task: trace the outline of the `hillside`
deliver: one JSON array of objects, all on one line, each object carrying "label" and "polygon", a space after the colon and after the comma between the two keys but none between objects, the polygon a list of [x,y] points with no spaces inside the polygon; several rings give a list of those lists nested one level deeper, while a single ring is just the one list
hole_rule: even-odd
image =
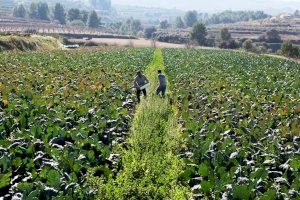
[{"label": "hillside", "polygon": [[257,20],[245,22],[239,22],[230,24],[226,24],[210,25],[208,27],[210,34],[214,36],[219,33],[222,28],[228,28],[232,34],[233,38],[246,38],[259,39],[257,38],[268,30],[274,29],[279,31],[283,39],[288,39],[298,41],[300,42],[300,19],[287,14],[281,14],[283,15],[262,20]]},{"label": "hillside", "polygon": [[43,51],[64,49],[64,47],[62,43],[56,39],[52,37],[46,37],[35,35],[24,37],[25,36],[9,35],[7,36],[0,36],[0,52],[3,51],[13,51],[17,50],[24,51],[38,51],[36,50]]}]

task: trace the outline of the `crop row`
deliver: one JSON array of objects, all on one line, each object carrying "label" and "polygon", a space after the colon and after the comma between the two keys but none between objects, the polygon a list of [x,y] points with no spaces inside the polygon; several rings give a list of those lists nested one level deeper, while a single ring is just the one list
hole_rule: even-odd
[{"label": "crop row", "polygon": [[129,89],[136,70],[144,69],[152,59],[153,50],[125,50],[101,52],[89,51],[85,52],[79,51],[70,52],[1,54],[0,62],[0,195],[6,199],[16,198],[29,199],[86,199],[93,198],[93,191],[88,188],[86,182],[89,173],[93,167],[96,176],[109,175],[112,162],[111,148],[117,143],[122,143],[129,130],[129,125],[133,116],[134,103]]},{"label": "crop row", "polygon": [[186,170],[181,176],[182,180],[188,181],[195,197],[200,199],[204,197],[220,199],[253,199],[257,197],[264,199],[295,199],[300,198],[300,120],[299,116],[300,110],[300,65],[290,61],[239,52],[208,50],[163,50],[167,69],[171,78],[172,88],[176,104],[179,109],[179,121],[182,125],[182,130],[190,150],[182,154],[186,164]]}]

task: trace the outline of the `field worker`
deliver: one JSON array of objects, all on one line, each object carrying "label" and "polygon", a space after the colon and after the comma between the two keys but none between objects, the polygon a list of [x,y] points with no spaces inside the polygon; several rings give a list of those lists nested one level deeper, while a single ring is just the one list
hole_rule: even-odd
[{"label": "field worker", "polygon": [[134,82],[134,87],[135,87],[137,91],[136,90],[136,94],[139,104],[140,102],[141,93],[143,92],[144,96],[147,97],[147,95],[146,88],[145,88],[141,90],[141,86],[142,87],[148,83],[149,83],[149,82],[145,75],[144,76],[140,70],[139,72],[138,70],[137,75]]},{"label": "field worker", "polygon": [[161,92],[161,97],[164,98],[165,96],[167,86],[167,82],[166,77],[162,72],[161,70],[158,70],[158,78],[159,82],[158,83],[158,87],[156,91],[156,94],[159,95],[160,95]]}]

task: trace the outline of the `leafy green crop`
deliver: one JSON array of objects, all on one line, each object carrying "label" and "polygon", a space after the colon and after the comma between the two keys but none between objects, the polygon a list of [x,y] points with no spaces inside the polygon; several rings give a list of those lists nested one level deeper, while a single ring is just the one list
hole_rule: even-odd
[{"label": "leafy green crop", "polygon": [[300,77],[300,64],[282,59],[231,51],[201,50],[164,50],[165,63],[173,87],[174,101],[179,109],[179,121],[182,125],[182,130],[188,144],[189,151],[182,155],[185,159],[187,167],[182,176],[186,180],[188,176],[190,186],[196,197],[240,199],[252,199],[258,197],[276,199],[288,198],[293,199],[299,199],[299,183],[300,172],[299,167],[300,145]]},{"label": "leafy green crop", "polygon": [[109,175],[112,163],[109,159],[111,154],[110,150],[122,138],[128,134],[133,115],[134,105],[130,89],[136,70],[142,70],[151,62],[153,50],[142,49],[101,52],[85,51],[41,53],[2,54],[0,58],[0,189],[0,195],[9,198],[22,196],[23,199],[51,199],[55,197],[59,199],[86,199],[93,198],[94,192],[87,187],[86,178],[90,169],[96,167],[104,172],[97,175]]}]

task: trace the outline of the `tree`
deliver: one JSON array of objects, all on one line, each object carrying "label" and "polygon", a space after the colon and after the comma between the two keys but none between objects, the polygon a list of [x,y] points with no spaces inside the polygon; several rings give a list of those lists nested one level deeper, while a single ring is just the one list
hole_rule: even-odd
[{"label": "tree", "polygon": [[39,3],[37,9],[38,19],[45,20],[50,20],[49,17],[49,8],[47,3]]},{"label": "tree", "polygon": [[227,28],[223,28],[222,30],[221,28],[220,35],[221,36],[219,36],[222,42],[223,41],[227,41],[231,40],[231,34]]},{"label": "tree", "polygon": [[296,17],[300,17],[300,11],[298,10],[297,9],[294,13],[295,18]]},{"label": "tree", "polygon": [[97,11],[92,11],[90,14],[88,22],[88,26],[92,28],[98,28],[100,23],[100,20],[96,12]]},{"label": "tree", "polygon": [[29,9],[29,17],[33,19],[37,19],[38,17],[38,4],[34,3],[31,3]]},{"label": "tree", "polygon": [[80,12],[81,18],[81,20],[86,24],[87,24],[89,17],[89,13],[87,11],[83,10]]},{"label": "tree", "polygon": [[64,25],[65,23],[66,25],[66,15],[65,10],[62,4],[60,3],[56,3],[54,9],[53,13],[54,15],[54,19],[59,21],[59,23]]},{"label": "tree", "polygon": [[253,51],[254,47],[253,42],[252,44],[252,40],[248,39],[247,40],[243,42],[242,48],[246,50],[247,51]]},{"label": "tree", "polygon": [[290,41],[284,41],[281,46],[281,47],[280,51],[282,55],[290,57],[299,57],[300,55],[300,48],[296,46],[293,46],[292,42]]},{"label": "tree", "polygon": [[163,29],[167,29],[169,26],[169,24],[167,20],[164,20],[160,22],[160,28]]},{"label": "tree", "polygon": [[281,38],[279,32],[277,30],[274,29],[267,31],[265,34],[260,37],[261,42],[262,41],[265,41],[271,43],[279,43],[281,42]]},{"label": "tree", "polygon": [[144,36],[148,39],[152,38],[154,33],[156,32],[156,28],[154,27],[148,27],[144,29]]},{"label": "tree", "polygon": [[13,11],[13,15],[14,17],[18,17],[25,18],[27,12],[23,4],[18,5],[20,6],[15,7]]},{"label": "tree", "polygon": [[136,20],[132,20],[131,23],[131,32],[135,35],[140,31],[142,30],[142,24],[140,20],[134,19]]},{"label": "tree", "polygon": [[206,42],[207,30],[204,24],[200,22],[196,22],[198,23],[194,24],[191,34],[191,39],[197,41],[198,44],[201,45],[205,45]]},{"label": "tree", "polygon": [[188,27],[193,27],[193,25],[197,22],[198,18],[197,20],[197,15],[198,15],[196,11],[189,11],[185,14],[184,19],[185,25]]},{"label": "tree", "polygon": [[175,22],[174,26],[175,24],[175,28],[181,29],[185,27],[183,26],[185,26],[183,21],[181,17],[180,16],[176,17]]},{"label": "tree", "polygon": [[71,8],[68,12],[68,19],[70,22],[74,20],[81,20],[80,11],[79,9]]}]

